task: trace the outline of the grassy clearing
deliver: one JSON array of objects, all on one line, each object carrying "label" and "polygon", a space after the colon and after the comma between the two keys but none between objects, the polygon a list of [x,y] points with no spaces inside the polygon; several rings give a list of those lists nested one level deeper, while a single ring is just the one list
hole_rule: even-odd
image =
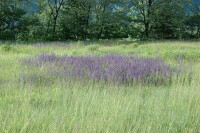
[{"label": "grassy clearing", "polygon": [[[59,132],[147,132],[195,132],[200,132],[200,104],[198,104],[200,100],[200,82],[199,84],[200,76],[199,66],[200,54],[199,49],[200,43],[196,42],[187,43],[181,42],[165,42],[141,44],[132,42],[130,43],[122,43],[115,45],[107,45],[108,41],[101,44],[91,42],[90,45],[83,45],[77,44],[74,46],[42,46],[20,45],[9,45],[11,50],[5,50],[3,45],[0,46],[0,124],[0,132]],[[100,82],[63,80],[55,79],[54,82],[48,81],[35,85],[29,82],[23,83],[19,80],[21,72],[41,74],[42,72],[26,68],[19,63],[20,59],[31,57],[41,53],[53,53],[60,55],[78,55],[78,56],[94,54],[95,55],[104,55],[108,53],[133,54],[145,57],[158,57],[163,58],[168,62],[176,64],[180,57],[184,64],[192,64],[193,68],[189,67],[187,69],[191,69],[194,73],[192,76],[192,81],[190,85],[185,82],[184,78],[174,81],[171,86],[157,86],[131,85],[127,86],[123,85],[105,84]]]}]

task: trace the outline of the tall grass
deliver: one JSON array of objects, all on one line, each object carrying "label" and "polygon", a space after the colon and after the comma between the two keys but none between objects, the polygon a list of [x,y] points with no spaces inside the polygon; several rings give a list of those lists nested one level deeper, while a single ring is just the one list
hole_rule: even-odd
[{"label": "tall grass", "polygon": [[148,86],[144,87],[138,86],[131,86],[127,87],[123,86],[116,86],[107,84],[95,83],[85,83],[70,81],[65,81],[63,84],[62,81],[58,81],[49,87],[42,86],[32,87],[28,84],[22,87],[13,86],[12,89],[5,88],[1,90],[1,99],[0,108],[1,114],[0,118],[1,124],[0,131],[3,132],[77,132],[199,132],[200,116],[199,108],[200,109],[199,101],[200,99],[199,86],[187,86],[175,85],[169,88],[165,87],[158,87],[156,88]]},{"label": "tall grass", "polygon": [[[169,86],[162,85],[158,86],[138,84],[132,85],[128,85],[97,82],[86,80],[79,81],[70,79],[56,78],[52,80],[40,78],[44,73],[43,69],[35,69],[24,66],[20,64],[19,60],[37,55],[42,52],[49,53],[53,52],[59,55],[73,55],[73,51],[77,51],[74,55],[85,55],[90,54],[89,46],[66,47],[64,46],[53,46],[49,47],[43,46],[38,47],[21,45],[11,46],[14,50],[10,51],[6,51],[0,49],[0,121],[0,132],[39,132],[44,133],[48,132],[52,133],[71,132],[159,132],[163,133],[168,132],[189,132],[193,133],[200,132],[200,103],[200,82],[198,56],[193,56],[193,53],[198,53],[198,43],[186,46],[182,43],[173,45],[173,44],[158,44],[140,45],[131,49],[132,45],[103,46],[99,46],[99,48],[92,51],[92,54],[98,55],[104,49],[106,52],[113,51],[120,53],[128,54],[128,51],[144,50],[136,54],[145,57],[156,57],[157,55],[153,51],[159,49],[160,55],[169,63],[174,64],[177,60],[172,56],[168,56],[164,57],[163,55],[172,53],[178,50],[177,54],[183,51],[190,53],[190,58],[187,54],[183,54],[187,57],[183,59],[183,64],[193,62],[192,68],[190,66],[187,70],[192,69],[193,72],[190,84],[187,84],[184,77],[178,78]],[[37,84],[30,82],[23,82],[19,79],[22,73],[33,75],[38,79]],[[196,60],[191,60],[192,56]],[[186,75],[190,73],[185,72]]]}]

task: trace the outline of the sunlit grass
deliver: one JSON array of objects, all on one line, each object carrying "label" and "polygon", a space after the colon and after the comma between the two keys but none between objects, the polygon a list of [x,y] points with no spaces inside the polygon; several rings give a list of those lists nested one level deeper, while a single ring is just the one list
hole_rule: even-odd
[{"label": "sunlit grass", "polygon": [[[4,51],[0,45],[0,132],[50,132],[54,133],[67,132],[163,132],[189,132],[193,133],[200,132],[200,102],[200,73],[198,60],[200,60],[199,42],[170,42],[148,43],[144,44],[132,42],[127,44],[121,42],[117,44],[107,45],[111,42],[105,42],[101,44],[93,42],[89,45],[82,45],[78,44],[73,47],[63,46],[48,46],[14,45],[10,45],[12,50]],[[175,57],[180,55],[182,63],[185,65],[187,64],[187,70],[192,69],[193,72],[191,84],[187,83],[183,78],[178,79],[169,86],[156,86],[137,84],[139,85],[116,85],[109,83],[105,83],[89,81],[77,81],[62,79],[56,79],[52,82],[47,80],[44,83],[41,79],[40,84],[33,84],[29,82],[21,82],[20,77],[21,72],[30,73],[42,74],[41,71],[33,70],[22,65],[19,60],[25,58],[35,56],[42,53],[53,53],[60,55],[104,55],[108,53],[129,54],[133,54],[145,57],[158,57],[162,58],[168,62],[175,63],[178,61]]]}]

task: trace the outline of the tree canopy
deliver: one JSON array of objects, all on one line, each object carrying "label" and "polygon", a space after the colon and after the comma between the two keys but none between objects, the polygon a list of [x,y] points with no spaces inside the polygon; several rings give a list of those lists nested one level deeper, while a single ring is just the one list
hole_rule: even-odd
[{"label": "tree canopy", "polygon": [[67,39],[75,40],[98,39],[125,38],[129,37],[143,39],[198,39],[200,36],[200,4],[198,1],[186,0],[42,0],[1,0],[0,5],[0,40],[49,40],[53,41],[58,40],[69,40]]}]

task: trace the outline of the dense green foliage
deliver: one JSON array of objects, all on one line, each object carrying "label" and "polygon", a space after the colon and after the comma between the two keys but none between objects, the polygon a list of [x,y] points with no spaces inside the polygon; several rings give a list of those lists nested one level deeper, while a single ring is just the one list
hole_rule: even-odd
[{"label": "dense green foliage", "polygon": [[198,4],[189,0],[97,0],[43,0],[45,1],[37,0],[1,0],[0,5],[0,39],[4,40],[76,40],[121,38],[125,38],[129,37],[143,39],[182,39],[199,38],[200,30],[200,23],[199,19],[200,17]]}]

